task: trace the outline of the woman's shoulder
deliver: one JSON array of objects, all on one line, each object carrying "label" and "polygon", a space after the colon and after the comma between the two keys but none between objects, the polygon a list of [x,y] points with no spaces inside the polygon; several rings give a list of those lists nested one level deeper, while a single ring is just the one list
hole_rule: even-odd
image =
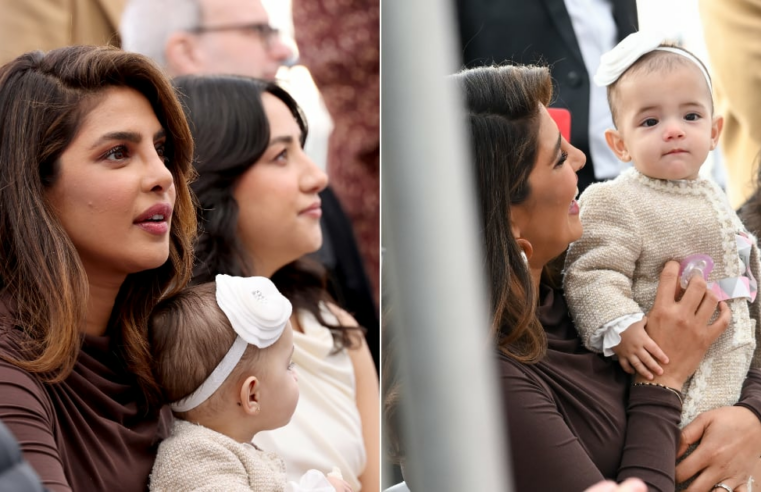
[{"label": "woman's shoulder", "polygon": [[498,375],[503,386],[513,388],[519,383],[523,390],[544,394],[550,396],[551,392],[549,387],[543,379],[542,372],[537,370],[536,364],[529,364],[521,362],[501,353],[498,357]]},{"label": "woman's shoulder", "polygon": [[0,297],[0,381],[5,382],[21,380],[28,380],[36,382],[33,386],[39,386],[41,389],[41,384],[36,377],[27,371],[10,362],[13,360],[24,360],[25,357],[23,347],[25,335],[23,331],[18,327],[13,310],[13,303],[8,301],[8,299]]}]

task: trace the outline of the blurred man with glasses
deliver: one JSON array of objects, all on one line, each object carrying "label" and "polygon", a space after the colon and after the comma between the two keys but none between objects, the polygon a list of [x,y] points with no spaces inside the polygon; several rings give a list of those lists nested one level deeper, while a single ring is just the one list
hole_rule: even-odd
[{"label": "blurred man with glasses", "polygon": [[275,78],[279,67],[292,58],[293,52],[281,40],[278,30],[269,25],[269,16],[260,0],[129,0],[122,17],[120,28],[123,49],[138,52],[151,57],[164,67],[171,76],[208,73],[244,75],[271,80]]}]

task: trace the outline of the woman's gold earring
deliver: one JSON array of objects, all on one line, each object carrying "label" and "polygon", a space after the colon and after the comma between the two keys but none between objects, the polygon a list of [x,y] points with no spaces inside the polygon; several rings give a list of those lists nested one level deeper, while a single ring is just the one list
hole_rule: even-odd
[{"label": "woman's gold earring", "polygon": [[528,265],[528,261],[531,257],[533,253],[533,248],[530,242],[526,239],[518,238],[516,241],[521,251],[521,255],[525,263]]}]

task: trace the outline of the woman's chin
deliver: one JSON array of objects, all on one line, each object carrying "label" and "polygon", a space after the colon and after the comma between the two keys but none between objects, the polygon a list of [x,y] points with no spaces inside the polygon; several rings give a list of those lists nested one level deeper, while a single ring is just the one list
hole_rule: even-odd
[{"label": "woman's chin", "polygon": [[144,255],[139,258],[135,258],[132,263],[131,273],[138,273],[144,271],[157,269],[165,264],[169,258],[169,251],[164,251],[162,252],[158,252],[154,254],[150,254]]}]

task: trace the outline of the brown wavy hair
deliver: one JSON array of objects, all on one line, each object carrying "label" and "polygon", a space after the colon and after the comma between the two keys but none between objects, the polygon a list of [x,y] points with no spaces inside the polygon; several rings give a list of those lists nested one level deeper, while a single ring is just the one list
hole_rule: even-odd
[{"label": "brown wavy hair", "polygon": [[164,295],[177,292],[189,282],[192,270],[196,214],[188,183],[193,174],[191,163],[193,151],[192,138],[182,110],[171,85],[158,66],[145,57],[109,47],[74,46],[43,53],[39,51],[24,54],[0,68],[0,238],[0,296],[13,307],[15,325],[22,329],[23,360],[7,359],[11,363],[35,375],[46,383],[60,382],[70,375],[78,356],[89,291],[87,276],[76,249],[45,196],[45,190],[55,182],[62,154],[74,139],[84,119],[109,87],[131,87],[146,97],[167,134],[167,154],[176,189],[176,201],[170,229],[170,252],[168,260],[158,268],[128,275],[116,298],[108,327],[114,349],[129,371],[134,374],[146,411],[155,411],[160,403],[160,391],[151,372],[151,360],[147,338],[147,323],[150,312]]},{"label": "brown wavy hair", "polygon": [[531,363],[539,361],[545,352],[547,343],[544,330],[535,314],[537,302],[529,271],[520,254],[521,250],[513,236],[510,221],[511,207],[524,202],[531,194],[528,179],[537,158],[540,117],[540,105],[548,106],[553,95],[549,68],[534,66],[493,66],[475,68],[461,72],[453,77],[463,95],[470,132],[473,162],[476,175],[478,204],[493,319],[491,331],[501,353],[520,362]]}]

